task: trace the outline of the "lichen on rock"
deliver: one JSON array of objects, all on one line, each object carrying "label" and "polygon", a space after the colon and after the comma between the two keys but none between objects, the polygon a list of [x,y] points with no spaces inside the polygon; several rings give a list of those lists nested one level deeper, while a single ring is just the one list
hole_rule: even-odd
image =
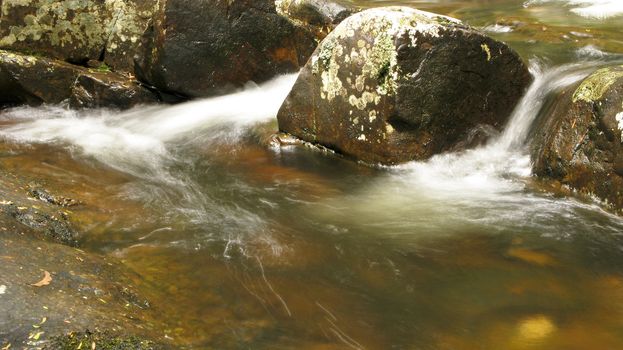
[{"label": "lichen on rock", "polygon": [[543,121],[537,126],[533,144],[533,158],[535,175],[558,182],[584,195],[602,202],[604,206],[617,212],[623,212],[623,66],[615,65],[597,70],[577,85],[567,89],[555,100]]},{"label": "lichen on rock", "polygon": [[132,58],[140,46],[140,39],[159,6],[159,1],[137,0],[106,0],[102,1],[86,0],[61,1],[57,0],[6,0],[0,3],[2,15],[0,19],[0,47],[16,51],[40,53],[55,58],[77,63],[89,60],[106,60],[109,65],[120,70],[132,71],[133,65]]},{"label": "lichen on rock", "polygon": [[574,102],[580,101],[591,102],[595,101],[601,98],[604,94],[618,79],[623,78],[623,70],[616,70],[611,67],[607,67],[599,70],[583,81],[575,91],[573,98]]},{"label": "lichen on rock", "polygon": [[[318,142],[345,154],[367,162],[391,164],[414,159],[425,159],[436,153],[446,149],[478,124],[487,124],[497,127],[502,125],[530,80],[530,75],[518,55],[503,44],[486,37],[452,18],[404,7],[387,7],[367,10],[352,15],[338,25],[317,48],[278,114],[280,131],[291,133],[309,142]],[[471,54],[483,50],[483,46],[489,49],[490,57]],[[514,81],[510,85],[502,81]]]}]

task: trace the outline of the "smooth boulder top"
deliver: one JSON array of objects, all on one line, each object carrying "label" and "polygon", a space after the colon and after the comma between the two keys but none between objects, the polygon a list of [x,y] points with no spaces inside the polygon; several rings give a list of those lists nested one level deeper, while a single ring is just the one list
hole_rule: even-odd
[{"label": "smooth boulder top", "polygon": [[[447,24],[462,25],[459,20],[452,18],[405,7],[388,7],[364,11],[348,18],[343,25],[338,26],[327,40],[321,44],[317,55],[312,56],[312,67],[317,73],[320,69],[318,65],[327,65],[328,69],[322,72],[322,92],[321,97],[330,101],[337,96],[347,97],[347,89],[336,74],[340,68],[338,64],[340,56],[344,57],[344,62],[359,65],[363,64],[360,75],[356,77],[353,86],[358,92],[363,92],[360,96],[348,97],[350,103],[359,109],[363,109],[370,103],[379,99],[379,95],[394,94],[398,77],[398,49],[395,40],[404,35],[408,35],[414,47],[417,43],[416,33],[420,33],[430,36],[439,37],[439,30],[446,29]],[[341,42],[355,37],[356,31],[358,36],[370,36],[373,40],[372,44],[362,39],[357,41],[357,47],[350,52],[345,52]],[[367,86],[363,84],[366,78],[380,78],[385,78],[379,86]]]},{"label": "smooth boulder top", "polygon": [[356,159],[374,163],[393,164],[416,159],[424,159],[452,148],[474,128],[481,124],[501,128],[532,78],[518,55],[504,44],[487,37],[453,18],[405,7],[385,7],[363,11],[347,18],[319,45],[304,69],[278,115],[280,130],[310,142],[321,144]]}]

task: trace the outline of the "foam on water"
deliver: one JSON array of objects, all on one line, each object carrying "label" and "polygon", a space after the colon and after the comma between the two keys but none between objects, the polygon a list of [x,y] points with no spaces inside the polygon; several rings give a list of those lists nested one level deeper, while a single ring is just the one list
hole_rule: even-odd
[{"label": "foam on water", "polygon": [[[71,145],[87,156],[91,156],[113,168],[140,177],[147,175],[152,179],[155,171],[165,176],[160,170],[164,163],[171,157],[165,143],[213,128],[218,131],[210,133],[212,138],[226,137],[228,142],[234,142],[237,136],[252,124],[273,119],[276,115],[281,104],[289,92],[297,76],[295,73],[277,78],[259,86],[250,86],[239,92],[223,96],[194,101],[172,106],[142,106],[123,112],[108,110],[96,110],[76,111],[58,107],[33,108],[29,107],[17,108],[0,115],[0,119],[18,121],[16,125],[0,130],[0,136],[22,143],[57,143]],[[145,170],[153,170],[146,174]]]},{"label": "foam on water", "polygon": [[[134,176],[138,179],[126,185],[124,195],[165,209],[167,215],[157,220],[163,220],[162,225],[179,225],[181,220],[197,237],[187,234],[184,239],[168,238],[169,244],[193,247],[201,242],[216,240],[229,242],[225,254],[234,245],[255,240],[270,241],[270,233],[266,228],[266,220],[249,209],[227,201],[213,192],[206,191],[188,168],[193,160],[177,152],[177,148],[187,143],[188,138],[201,146],[213,141],[222,144],[236,143],[243,134],[256,124],[273,120],[296,79],[297,73],[277,78],[259,86],[253,85],[233,94],[190,102],[172,106],[142,106],[128,111],[96,110],[75,111],[60,107],[16,108],[0,114],[0,119],[10,126],[0,129],[0,137],[19,143],[46,143],[66,147],[79,157],[89,157],[117,170]],[[177,224],[167,223],[171,220]],[[156,235],[148,238],[155,239]]]},{"label": "foam on water", "polygon": [[[517,106],[502,134],[485,146],[463,152],[438,155],[425,162],[413,162],[390,168],[388,175],[380,178],[355,195],[349,195],[330,201],[328,208],[321,215],[323,220],[335,220],[338,227],[343,220],[360,223],[362,231],[380,229],[413,237],[420,235],[445,235],[463,231],[470,225],[481,231],[484,227],[492,231],[526,225],[539,228],[544,232],[550,232],[555,224],[560,226],[559,217],[577,218],[584,213],[603,213],[596,205],[579,203],[573,200],[563,200],[533,192],[527,189],[532,166],[527,146],[530,129],[548,99],[553,93],[582,79],[595,69],[595,63],[586,62],[545,69],[541,63],[533,61],[530,69],[534,77],[533,83]],[[582,224],[591,225],[590,221],[578,219]]]},{"label": "foam on water", "polygon": [[555,2],[563,2],[571,7],[570,11],[580,16],[596,19],[604,19],[612,17],[623,16],[623,1],[619,0],[530,0],[525,3],[525,7],[535,4]]},{"label": "foam on water", "polygon": [[590,72],[591,64],[572,64],[545,70],[539,62],[533,61],[530,68],[535,80],[515,109],[503,133],[494,141],[485,146],[464,152],[438,155],[426,162],[414,162],[396,168],[403,171],[407,170],[411,175],[411,179],[418,187],[434,196],[481,196],[492,193],[515,191],[522,188],[522,184],[511,179],[526,177],[532,173],[530,159],[524,148],[531,126],[541,110],[547,97],[553,92],[580,80]]}]

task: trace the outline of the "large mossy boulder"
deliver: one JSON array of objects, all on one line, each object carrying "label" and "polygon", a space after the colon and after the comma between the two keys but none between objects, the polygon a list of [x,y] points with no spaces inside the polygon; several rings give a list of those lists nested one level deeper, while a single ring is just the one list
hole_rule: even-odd
[{"label": "large mossy boulder", "polygon": [[623,208],[623,65],[599,69],[579,84],[566,89],[556,100],[546,118],[538,125],[533,144],[534,173],[539,176],[557,181],[574,189],[602,200],[611,208],[620,213]]},{"label": "large mossy boulder", "polygon": [[279,129],[309,142],[320,144],[357,159],[372,163],[393,164],[411,160],[421,160],[451,149],[466,138],[475,127],[486,125],[501,129],[532,78],[519,56],[505,44],[494,40],[462,24],[456,19],[403,7],[388,7],[368,10],[355,14],[344,21],[320,44],[303,70],[278,115]]},{"label": "large mossy boulder", "polygon": [[154,103],[159,101],[159,96],[144,87],[129,77],[112,72],[81,67],[64,62],[47,58],[19,54],[0,50],[0,105],[28,105],[35,106],[43,104],[54,104],[69,103],[70,106],[80,108],[111,107],[122,109],[129,108],[138,104]]},{"label": "large mossy boulder", "polygon": [[45,55],[49,57],[74,63],[84,63],[90,60],[99,60],[118,70],[132,71],[134,65],[133,58],[140,48],[142,34],[151,26],[151,19],[159,8],[159,0],[71,0],[0,0],[0,48],[33,54]]},{"label": "large mossy boulder", "polygon": [[178,93],[190,97],[207,96],[230,91],[243,85],[249,81],[262,82],[278,74],[297,71],[304,65],[316,46],[313,34],[305,28],[298,26],[277,12],[273,0],[168,0],[162,1],[159,12],[154,21],[152,31],[144,36],[145,55],[138,58],[136,71],[140,78],[161,90]]}]

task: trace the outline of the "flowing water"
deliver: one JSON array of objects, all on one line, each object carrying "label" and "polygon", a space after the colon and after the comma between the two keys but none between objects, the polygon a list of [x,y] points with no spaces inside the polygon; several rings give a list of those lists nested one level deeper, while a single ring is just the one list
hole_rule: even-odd
[{"label": "flowing water", "polygon": [[115,257],[141,276],[144,291],[166,324],[154,337],[188,348],[319,349],[613,349],[623,348],[623,219],[604,212],[594,203],[558,195],[531,177],[528,151],[532,123],[546,112],[554,93],[580,80],[597,67],[623,60],[623,20],[620,1],[357,1],[362,6],[405,4],[459,18],[514,46],[529,63],[535,81],[517,107],[506,129],[488,144],[475,150],[438,156],[428,161],[392,167],[368,167],[304,147],[273,148],[269,137],[276,129],[275,114],[297,76],[284,76],[259,86],[251,85],[234,94],[167,107],[141,107],[122,113],[107,110],[73,111],[54,106],[10,109],[0,115],[3,169],[15,169],[85,202],[84,208],[74,210],[82,233],[80,245],[86,250]]}]

